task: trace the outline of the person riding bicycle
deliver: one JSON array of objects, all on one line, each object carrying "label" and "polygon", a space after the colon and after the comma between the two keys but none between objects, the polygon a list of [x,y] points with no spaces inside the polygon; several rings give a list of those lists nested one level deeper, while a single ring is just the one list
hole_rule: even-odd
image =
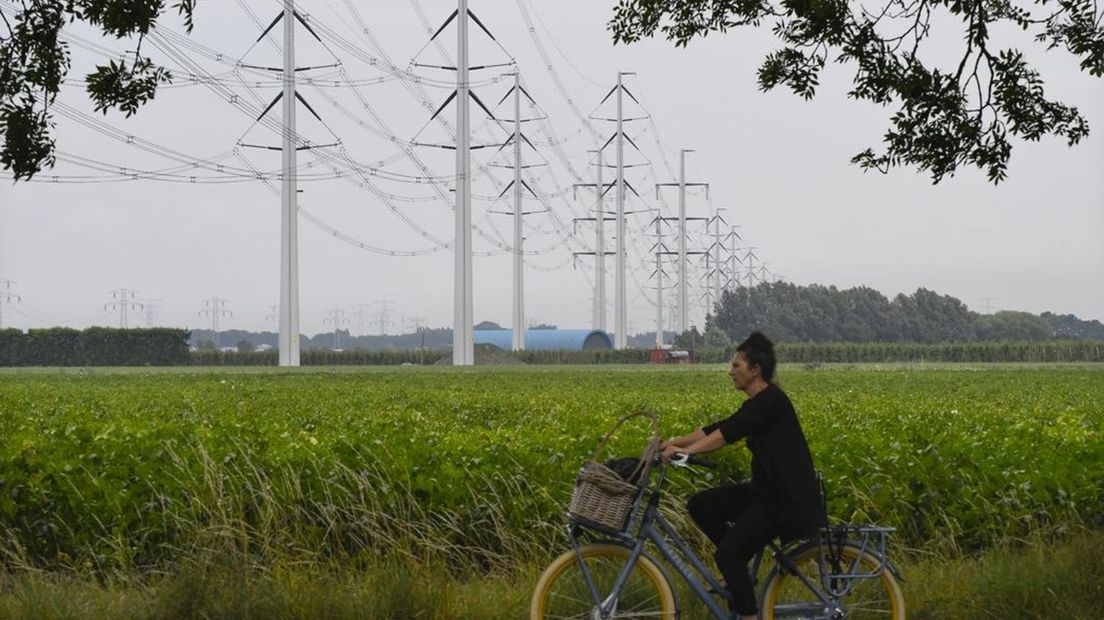
[{"label": "person riding bicycle", "polygon": [[752,455],[752,477],[750,482],[723,485],[700,492],[688,500],[688,511],[697,525],[716,546],[714,559],[732,595],[732,610],[747,620],[758,620],[758,607],[748,566],[749,560],[777,536],[785,543],[797,539],[815,537],[820,528],[827,525],[827,513],[820,492],[811,454],[792,403],[775,381],[776,360],[773,343],[761,332],[754,332],[737,347],[728,372],[736,388],[745,392],[748,397],[736,412],[727,418],[703,427],[687,435],[671,439],[662,444],[662,458],[668,462],[677,454],[699,454],[711,452],[744,438]]}]

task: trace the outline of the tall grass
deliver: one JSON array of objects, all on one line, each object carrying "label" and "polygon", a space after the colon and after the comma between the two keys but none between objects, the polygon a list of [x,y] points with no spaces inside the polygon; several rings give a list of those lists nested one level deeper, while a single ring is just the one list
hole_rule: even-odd
[{"label": "tall grass", "polygon": [[[523,558],[500,570],[463,574],[450,567],[403,558],[367,559],[355,568],[336,561],[302,557],[273,558],[265,563],[240,563],[240,556],[199,555],[188,560],[173,574],[120,577],[104,580],[79,573],[31,571],[0,571],[0,618],[16,620],[171,619],[181,618],[354,619],[514,620],[526,617],[531,592],[542,566]],[[1097,620],[1104,616],[1104,532],[1079,531],[1058,542],[1035,540],[969,557],[904,556],[898,563],[907,580],[903,585],[909,617],[914,620],[1036,619]],[[683,619],[705,620],[709,618],[702,604],[683,596]]]}]

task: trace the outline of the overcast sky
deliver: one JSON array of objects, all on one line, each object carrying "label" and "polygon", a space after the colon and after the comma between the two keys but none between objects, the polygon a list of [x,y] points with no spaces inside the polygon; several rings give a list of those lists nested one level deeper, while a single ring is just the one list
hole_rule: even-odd
[{"label": "overcast sky", "polygon": [[[675,190],[656,202],[654,183],[675,181],[679,148],[695,149],[687,158],[687,181],[710,183],[709,200],[699,191],[688,198],[690,216],[706,217],[718,206],[774,274],[794,283],[874,287],[889,297],[921,287],[956,296],[973,309],[1051,311],[1104,320],[1104,82],[1084,74],[1067,52],[1042,50],[1019,32],[1010,35],[1042,72],[1049,96],[1080,108],[1094,133],[1071,149],[1058,139],[1015,143],[1007,181],[994,188],[979,170],[966,169],[937,185],[911,169],[866,174],[848,161],[866,146],[879,147],[892,110],[846,99],[852,68],[829,66],[817,97],[809,103],[785,91],[759,93],[754,70],[774,45],[767,31],[744,30],[710,36],[680,50],[663,39],[614,48],[606,27],[614,2],[471,0],[470,7],[498,39],[501,49],[472,27],[472,64],[489,64],[516,58],[525,85],[541,108],[523,107],[523,116],[547,114],[551,129],[529,122],[524,129],[540,154],[525,149],[526,163],[549,163],[533,170],[533,185],[550,197],[525,203],[534,214],[527,216],[526,300],[528,320],[573,328],[590,327],[593,261],[570,254],[593,246],[593,229],[585,223],[570,237],[572,218],[592,215],[593,193],[572,194],[572,183],[593,182],[595,139],[571,107],[600,118],[614,115],[610,102],[597,108],[621,70],[637,72],[625,82],[646,109],[627,104],[626,115],[652,117],[626,126],[643,153],[625,152],[631,167],[625,175],[643,197],[626,206],[637,211],[660,205],[666,217],[675,215]],[[237,144],[279,145],[279,135],[253,118],[279,91],[272,76],[233,63],[280,66],[281,25],[272,41],[255,42],[262,28],[281,10],[276,1],[200,2],[189,48],[177,19],[166,21],[167,33],[142,49],[174,70],[178,81],[132,118],[93,113],[78,79],[104,57],[84,40],[121,52],[134,46],[74,29],[72,83],[58,99],[77,112],[57,116],[57,147],[65,159],[36,182],[0,185],[0,279],[12,280],[23,303],[3,306],[4,327],[118,325],[120,314],[105,309],[114,288],[136,289],[139,300],[158,300],[155,324],[196,327],[211,326],[199,313],[206,298],[223,297],[233,315],[222,319],[221,328],[276,329],[268,308],[278,301],[280,199],[265,183],[224,173],[249,168],[278,173],[280,154]],[[452,326],[452,257],[453,215],[446,200],[451,183],[409,183],[378,176],[359,178],[352,165],[381,168],[400,180],[426,174],[399,147],[409,142],[448,142],[448,130],[427,120],[449,93],[450,72],[418,67],[421,83],[393,79],[373,41],[402,70],[412,61],[447,65],[456,51],[454,27],[440,34],[448,59],[430,44],[419,7],[435,29],[456,6],[448,1],[348,3],[330,0],[298,3],[312,24],[353,44],[359,58],[325,33],[323,46],[300,27],[296,34],[299,66],[343,65],[300,72],[319,81],[299,89],[325,124],[299,106],[299,133],[316,145],[340,140],[344,150],[301,151],[300,205],[313,219],[299,218],[302,332],[330,331],[329,310],[342,309],[352,331],[380,332],[352,306],[390,300],[394,334],[403,317],[422,317],[429,326]],[[490,176],[475,172],[475,317],[510,325],[512,228],[509,199],[494,200],[513,173],[490,167]],[[630,332],[654,329],[650,211],[629,217]],[[472,73],[480,99],[493,107],[509,88],[501,67]],[[420,146],[413,151],[435,177],[453,175],[453,152]],[[932,41],[927,58],[952,60],[961,49],[954,22]],[[504,137],[473,104],[474,143],[486,144]],[[508,164],[509,150],[482,149],[473,156],[480,163]],[[130,178],[137,171],[173,169],[175,182]],[[703,249],[710,241],[699,224],[691,230],[691,248]],[[703,294],[704,264],[694,263],[694,297]],[[386,251],[427,253],[402,257],[361,249],[351,239]],[[215,86],[189,82],[187,72],[217,77]],[[146,315],[133,309],[130,325],[146,325]],[[701,325],[705,304],[697,303],[691,320]],[[591,125],[608,136],[612,125],[595,119]],[[77,157],[95,162],[100,171],[73,163]],[[494,114],[512,118],[509,101]],[[608,298],[613,301],[612,256]],[[92,130],[88,118],[108,124]],[[451,105],[441,115],[455,121]],[[279,104],[268,114],[279,122]]]}]

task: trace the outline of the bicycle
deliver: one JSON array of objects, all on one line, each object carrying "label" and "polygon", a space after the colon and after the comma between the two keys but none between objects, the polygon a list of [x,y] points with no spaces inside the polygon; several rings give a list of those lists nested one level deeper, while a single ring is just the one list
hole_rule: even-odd
[{"label": "bicycle", "polygon": [[[644,547],[651,542],[661,557],[680,576],[716,620],[734,617],[725,608],[730,595],[659,510],[667,469],[658,457],[649,457],[653,467],[644,467],[622,529],[571,514],[567,531],[572,547],[552,562],[541,575],[531,599],[530,620],[573,618],[592,620],[620,618],[657,618],[671,620],[682,617],[681,603],[666,566]],[[824,528],[814,540],[796,541],[783,547],[775,540],[748,565],[754,580],[766,568],[758,598],[761,620],[792,619],[823,620],[881,618],[905,620],[905,603],[898,580],[904,580],[890,562],[885,549],[886,537],[894,528],[869,525],[844,525]],[[684,456],[670,463],[677,468],[716,466],[708,460]],[[658,480],[648,486],[654,470],[659,470]],[[584,544],[582,537],[595,538]]]}]

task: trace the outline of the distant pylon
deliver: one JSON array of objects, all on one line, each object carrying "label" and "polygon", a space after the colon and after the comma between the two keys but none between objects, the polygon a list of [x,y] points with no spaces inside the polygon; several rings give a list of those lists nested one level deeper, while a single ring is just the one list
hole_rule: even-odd
[{"label": "distant pylon", "polygon": [[335,307],[329,311],[328,316],[323,321],[324,325],[327,323],[333,325],[333,349],[337,350],[341,348],[340,343],[340,328],[343,324],[347,325],[349,320],[345,318],[344,311]]},{"label": "distant pylon", "polygon": [[226,308],[228,300],[217,297],[203,300],[204,309],[198,312],[198,316],[211,318],[212,322],[212,331],[214,335],[214,343],[217,349],[221,349],[219,321],[220,317],[227,317],[232,316],[232,312]]},{"label": "distant pylon", "polygon": [[514,207],[512,212],[491,211],[495,213],[511,215],[513,219],[513,229],[514,233],[513,256],[512,351],[524,351],[525,345],[524,274],[523,248],[524,244],[523,216],[542,212],[546,210],[524,211],[522,200],[523,189],[536,198],[536,193],[522,177],[522,170],[544,164],[523,164],[521,152],[522,141],[535,151],[535,145],[521,132],[521,123],[542,119],[540,118],[521,118],[521,97],[524,95],[532,105],[536,104],[520,82],[520,72],[515,70],[513,74],[514,82],[513,86],[497,104],[501,105],[512,93],[514,114],[512,121],[513,132],[504,145],[513,144],[513,180],[504,188],[499,197],[505,196],[506,192],[512,190]]},{"label": "distant pylon", "polygon": [[10,280],[0,280],[0,328],[4,327],[3,318],[3,306],[16,304],[21,302],[21,297],[12,292],[12,286],[17,282]]},{"label": "distant pylon", "polygon": [[111,291],[113,301],[104,305],[105,310],[110,311],[118,310],[120,314],[120,328],[124,329],[128,329],[128,309],[141,309],[144,305],[135,301],[135,291],[131,289],[122,288]]},{"label": "distant pylon", "polygon": [[145,325],[148,329],[154,327],[159,318],[162,301],[161,299],[144,299],[139,301],[143,306],[143,312]]},{"label": "distant pylon", "polygon": [[605,331],[607,327],[606,314],[606,276],[605,257],[615,253],[605,250],[605,239],[604,222],[616,220],[606,212],[603,205],[605,195],[615,183],[603,184],[603,149],[589,151],[597,155],[596,178],[596,183],[574,184],[574,190],[583,187],[594,187],[596,195],[595,217],[574,218],[574,226],[583,221],[595,221],[595,244],[593,252],[576,252],[573,256],[590,255],[595,256],[595,274],[594,291],[592,296],[593,314],[592,323],[595,330]]},{"label": "distant pylon", "polygon": [[685,155],[693,151],[689,149],[682,149],[679,154],[680,158],[680,170],[678,182],[656,184],[657,198],[660,187],[669,186],[679,187],[679,213],[677,219],[679,223],[678,242],[678,276],[679,280],[677,301],[679,305],[678,318],[678,333],[684,333],[689,327],[689,309],[688,254],[693,254],[687,250],[688,234],[686,224],[688,220],[704,220],[708,218],[687,218],[686,213],[686,187],[702,186],[706,188],[706,195],[708,196],[709,183],[687,183],[685,179]]}]

